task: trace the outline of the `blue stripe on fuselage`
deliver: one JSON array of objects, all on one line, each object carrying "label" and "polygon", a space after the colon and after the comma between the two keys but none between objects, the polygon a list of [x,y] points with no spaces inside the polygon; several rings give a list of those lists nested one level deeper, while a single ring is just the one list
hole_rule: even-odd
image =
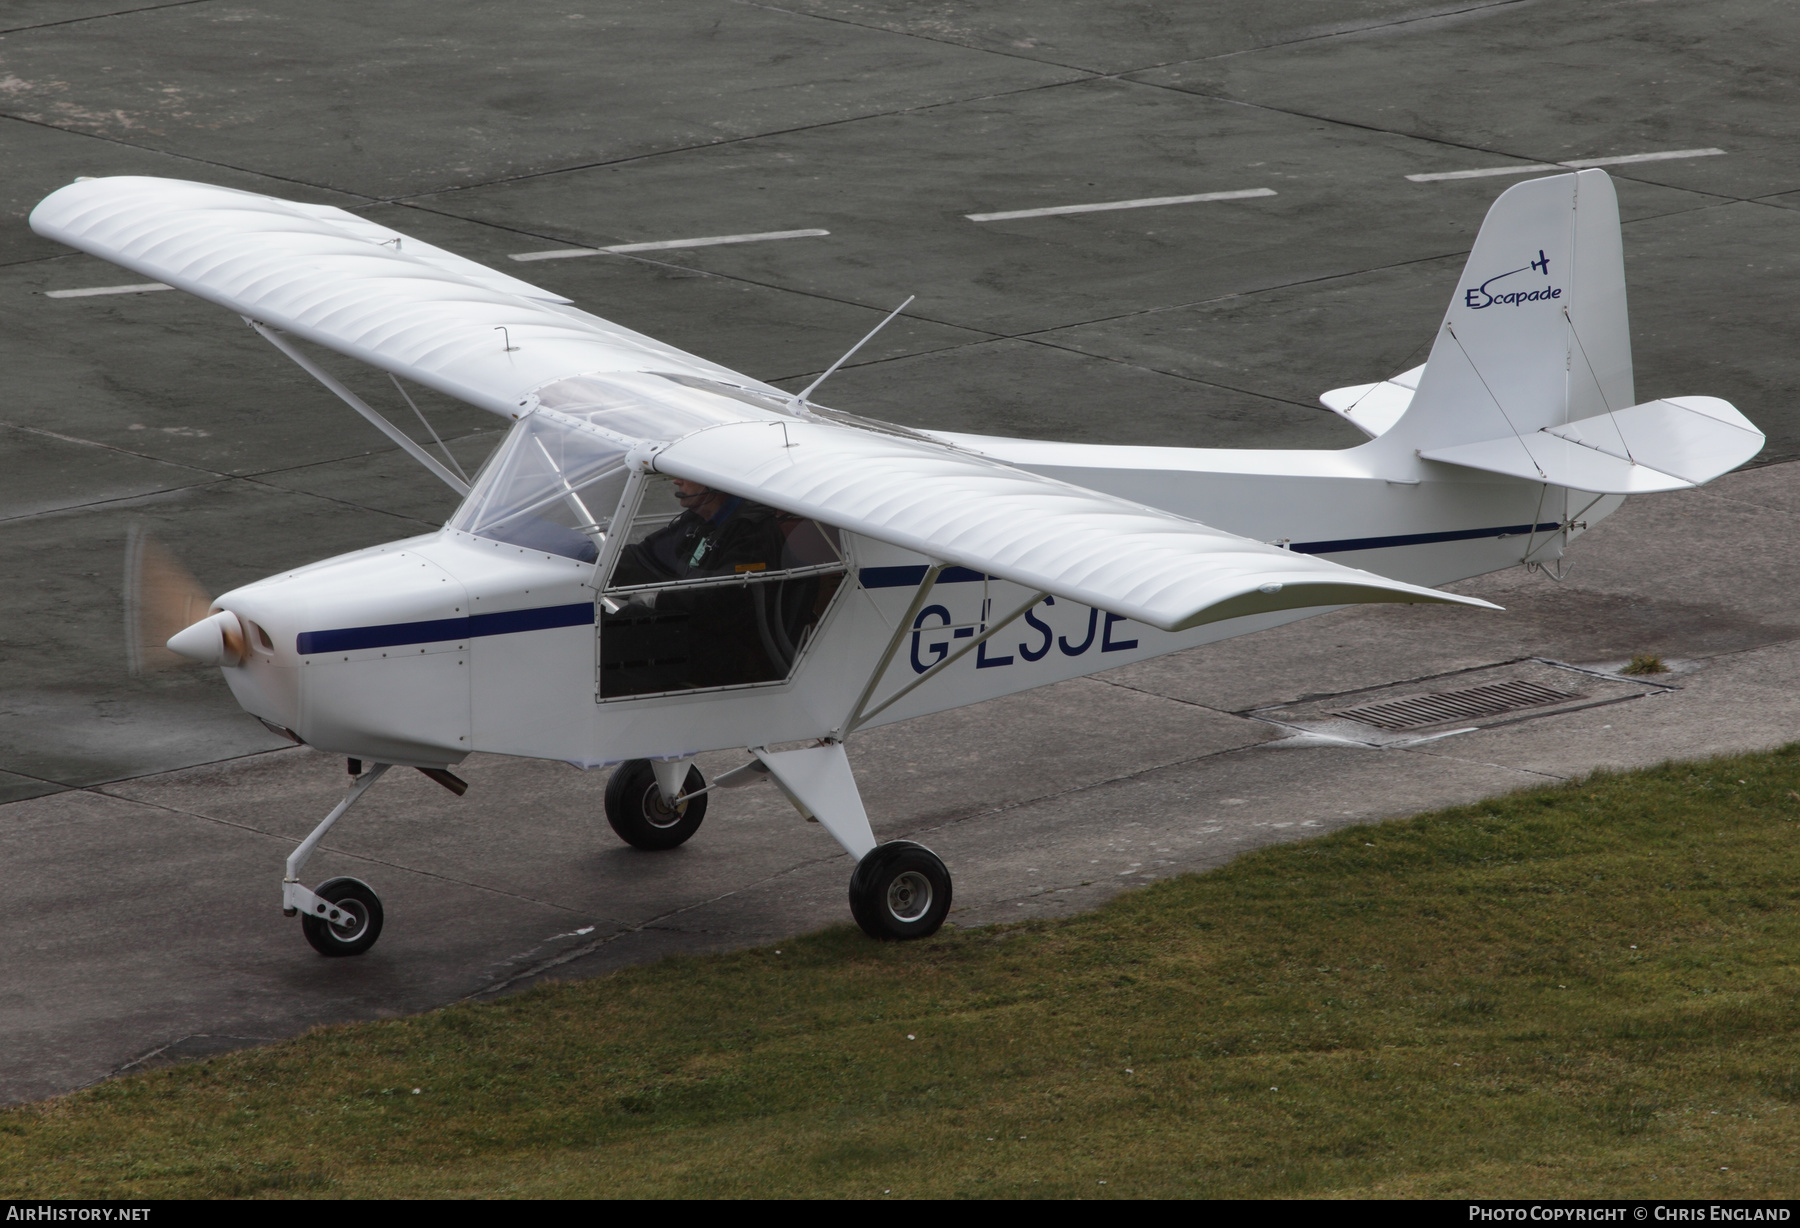
[{"label": "blue stripe on fuselage", "polygon": [[[582,602],[567,605],[474,615],[468,617],[309,632],[297,636],[297,650],[301,656],[428,643],[593,624],[593,604]],[[1550,532],[1561,528],[1558,522],[1500,527],[1299,543],[1294,543],[1288,548],[1299,553],[1328,554]],[[862,588],[915,587],[925,579],[926,565],[862,567],[857,574]],[[959,566],[945,568],[937,583],[979,582],[986,578],[981,572]]]},{"label": "blue stripe on fuselage", "polygon": [[297,639],[297,650],[301,655],[318,654],[438,642],[592,624],[594,615],[591,601],[572,604],[476,615],[466,617],[300,633]]},{"label": "blue stripe on fuselage", "polygon": [[1290,550],[1311,554],[1326,554],[1396,547],[1402,547],[1486,538],[1498,538],[1524,535],[1534,532],[1549,532],[1561,528],[1559,521],[1535,525],[1528,524],[1500,527],[1338,540],[1291,544]]}]

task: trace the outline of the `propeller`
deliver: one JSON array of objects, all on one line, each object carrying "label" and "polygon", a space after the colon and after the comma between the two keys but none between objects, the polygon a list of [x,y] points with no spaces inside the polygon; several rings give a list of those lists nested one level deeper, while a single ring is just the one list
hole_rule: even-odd
[{"label": "propeller", "polygon": [[244,654],[243,628],[233,613],[215,610],[210,595],[173,554],[139,525],[132,525],[128,533],[124,578],[126,643],[129,673],[134,677],[194,663],[218,665],[235,664]]}]

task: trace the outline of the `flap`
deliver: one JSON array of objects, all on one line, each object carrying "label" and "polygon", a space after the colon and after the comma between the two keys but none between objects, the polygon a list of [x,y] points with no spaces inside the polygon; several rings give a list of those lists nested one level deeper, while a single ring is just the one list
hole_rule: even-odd
[{"label": "flap", "polygon": [[1435,602],[1496,608],[1487,602],[1416,586],[1237,536],[1172,514],[934,444],[814,421],[728,423],[688,435],[655,454],[656,470],[770,504],[946,562],[1173,631],[1224,619],[1296,608],[1380,602]]},{"label": "flap", "polygon": [[1679,397],[1660,399],[1527,434],[1420,452],[1423,458],[1599,494],[1641,494],[1695,487],[1710,481],[1753,458],[1762,448],[1766,437],[1729,403],[1713,397]]}]

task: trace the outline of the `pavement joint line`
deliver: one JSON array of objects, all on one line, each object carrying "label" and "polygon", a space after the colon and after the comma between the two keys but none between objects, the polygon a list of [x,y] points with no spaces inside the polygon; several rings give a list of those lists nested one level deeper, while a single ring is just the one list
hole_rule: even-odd
[{"label": "pavement joint line", "polygon": [[[1245,388],[1082,348],[1074,345],[1043,340],[1046,334],[1200,307],[1340,279],[1347,279],[1434,261],[1468,257],[1468,250],[1421,257],[1248,290],[1065,323],[1015,333],[995,332],[970,324],[916,315],[920,321],[987,335],[938,348],[876,358],[848,364],[844,369],[855,369],[959,350],[999,341],[1019,341],[1038,344],[1179,379],[1188,382],[1314,410],[1322,409],[1316,403],[1278,396],[1265,391]],[[874,310],[875,306],[768,282],[684,266],[667,266],[784,293],[795,293],[825,301]],[[1737,201],[1711,201],[1684,209],[1678,209],[1634,219],[1628,225],[1720,207]],[[768,377],[765,382],[811,378],[817,371]],[[1407,357],[1415,357],[1432,342],[1429,334]],[[1400,369],[1411,365],[1403,360]]]},{"label": "pavement joint line", "polygon": [[168,487],[110,498],[73,504],[10,516],[0,517],[0,525],[11,525],[42,518],[82,513],[115,505],[131,503],[205,488],[220,483],[216,481],[199,481],[190,485]]},{"label": "pavement joint line", "polygon": [[54,252],[12,260],[0,261],[0,269],[8,269],[32,264],[52,262],[71,259],[86,254],[74,249]]},{"label": "pavement joint line", "polygon": [[[1237,106],[1356,130],[1497,157],[1514,157],[1531,162],[1529,157],[1509,151],[1476,146],[1436,136],[1382,127],[1373,123],[1272,105],[1268,103],[1230,97],[1167,83],[1138,80],[1134,77],[1120,77],[1129,83],[1204,98],[1223,105]],[[1752,203],[1755,199],[1707,188],[1683,187],[1676,190],[1738,203]],[[1629,175],[1621,174],[1613,177],[1656,187],[1671,187],[1653,180],[1636,179]],[[1153,71],[1149,69],[1137,69],[1133,73]],[[1189,64],[1202,61],[1182,61]]]},{"label": "pavement joint line", "polygon": [[[200,767],[214,766],[292,750],[293,746],[283,745],[235,755],[229,755],[217,760],[171,768],[157,768],[132,775],[121,776],[87,784],[73,784],[25,772],[15,767],[0,766],[1,770],[43,783],[55,785],[63,791],[90,792],[127,801],[136,800],[103,792],[107,787]],[[1,809],[19,802],[0,803]],[[25,798],[18,802],[39,800],[36,798]]]},{"label": "pavement joint line", "polygon": [[389,517],[434,529],[441,528],[444,522],[427,520],[405,513],[372,506],[337,496],[283,486],[253,477],[239,477],[233,479],[285,494],[317,499],[360,511]]},{"label": "pavement joint line", "polygon": [[[1467,255],[1467,252],[1428,256],[1367,268],[1194,300],[1055,325],[1016,333],[992,332],[973,325],[917,316],[925,322],[987,335],[940,347],[845,364],[848,370],[946,353],[1002,341],[1020,341],[1142,370],[1187,382],[1326,413],[1317,403],[1278,396],[1270,393],[1200,378],[1193,375],[1045,339],[1046,334],[1205,306],[1282,290]],[[801,290],[733,277],[728,274],[711,274],[782,292],[799,294],[859,307],[866,305]],[[765,382],[806,379],[818,372],[769,377]],[[1429,334],[1408,356],[1413,358],[1431,342]]]},{"label": "pavement joint line", "polygon": [[1262,743],[1252,743],[1145,766],[1122,774],[1074,785],[1032,797],[1019,799],[948,818],[939,822],[915,827],[905,833],[909,837],[928,832],[942,831],[976,819],[993,817],[1028,807],[1057,801],[1093,790],[1134,781],[1142,777],[1260,748]]},{"label": "pavement joint line", "polygon": [[[1721,502],[1735,504],[1790,517],[1800,514],[1794,510],[1731,495],[1709,486],[1694,489],[1680,493],[1691,495],[1701,495]],[[1762,465],[1747,465],[1733,472],[1746,472],[1785,462],[1772,461]]]},{"label": "pavement joint line", "polygon": [[379,199],[362,192],[335,187],[268,171],[240,167],[233,164],[128,141],[115,137],[65,126],[6,111],[0,111],[0,120],[8,120],[60,133],[89,139],[154,155],[211,167],[249,176],[360,199],[379,204]]},{"label": "pavement joint line", "polygon": [[[779,284],[737,274],[687,265],[676,264],[632,253],[624,253],[625,257],[654,268],[665,269],[783,294],[789,294],[836,305],[885,314],[891,309],[886,304],[866,303],[832,294]],[[548,241],[556,241],[554,236],[518,229],[415,203],[401,202],[402,206],[443,217]],[[978,340],[1003,339],[1005,335],[978,327],[915,313],[909,313],[908,320],[979,334]],[[799,376],[781,376],[776,378],[806,378],[814,372]],[[963,342],[943,348],[950,349],[970,343]],[[847,365],[844,369],[868,364],[854,363]]]},{"label": "pavement joint line", "polygon": [[[242,481],[284,493],[326,500],[343,506],[427,525],[435,523],[406,514],[375,507],[339,497],[283,486],[263,479],[269,475],[298,472],[307,469],[397,451],[395,447],[377,448],[293,466],[244,474],[222,472],[186,462],[172,460],[97,441],[87,440],[24,424],[0,421],[0,429],[11,429],[44,436],[75,445],[98,448],[153,463],[163,464],[210,476],[211,481],[201,481],[189,486],[175,486],[0,518],[2,524],[131,501],[224,482]],[[488,432],[474,431],[454,438],[460,440]]]},{"label": "pavement joint line", "polygon": [[1256,47],[1221,53],[1182,63],[1208,62],[1335,38],[1346,37],[1416,23],[1443,19],[1528,2],[1528,0],[1490,0],[1490,2],[1473,4],[1460,8],[1406,16],[1391,20],[1299,37]]},{"label": "pavement joint line", "polygon": [[1120,681],[1090,675],[1085,681],[1093,681],[1145,696],[1200,709],[1217,715],[1247,719],[1259,719],[1246,717],[1244,713],[1221,709],[1193,700],[1161,693]]},{"label": "pavement joint line", "polygon": [[627,254],[645,251],[685,249],[801,238],[830,236],[831,231],[819,227],[782,231],[739,234],[622,244],[593,248],[570,248],[512,254],[508,257],[515,262],[526,262],[587,257],[608,254]]},{"label": "pavement joint line", "polygon": [[1279,195],[1274,189],[1256,188],[1171,196],[1139,198],[1104,202],[971,214],[964,215],[967,220],[978,223],[1156,207],[1270,197]]},{"label": "pavement joint line", "polygon": [[1610,156],[1513,166],[1492,167],[1457,171],[1408,174],[1403,177],[1409,181],[1419,183],[1505,176],[1563,169],[1580,169],[1649,162],[1676,160],[1725,155],[1727,151],[1714,147],[1698,149],[1662,151],[1631,155]]},{"label": "pavement joint line", "polygon": [[[1479,766],[1554,782],[1562,782],[1576,778],[1550,772],[1440,753],[1426,749],[1422,746],[1403,746],[1395,749],[1405,753],[1473,766]],[[1494,799],[1483,798],[1472,804],[1478,804]],[[1415,808],[1408,814],[1424,813]]]},{"label": "pavement joint line", "polygon": [[711,897],[672,909],[635,924],[629,924],[579,947],[550,958],[454,1000],[451,1005],[461,1004],[499,993],[520,982],[594,953],[615,940],[656,928],[676,917],[758,888],[801,871],[847,856],[841,849],[829,855],[804,859],[780,870]]},{"label": "pavement joint line", "polygon": [[155,499],[233,482],[242,482],[282,494],[323,500],[350,509],[394,518],[430,528],[441,527],[441,522],[426,520],[404,513],[360,503],[348,499],[259,480],[255,476],[217,475],[211,480],[186,485],[174,486],[9,516],[0,517],[0,525],[8,525],[40,518],[78,513],[146,500]]},{"label": "pavement joint line", "polygon": [[976,52],[1093,74],[1096,79],[1116,79],[1127,73],[1151,71],[1187,63],[1205,62],[1347,36],[1521,3],[1526,0],[1491,0],[1456,9],[1424,13],[1303,35],[1190,60],[1167,61],[1113,72],[1022,53],[1016,50],[980,46],[936,36],[917,30],[895,30],[888,27],[857,22],[838,14],[801,12],[751,0],[733,0],[738,3],[794,16],[853,26],[857,28],[902,36]]},{"label": "pavement joint line", "polygon": [[1024,54],[1016,50],[979,46],[910,29],[899,30],[852,20],[842,14],[803,12],[752,0],[732,0],[740,5],[775,12],[805,20],[814,20],[849,26],[853,28],[957,48],[965,51],[1090,74],[1098,78],[1107,74],[1102,70]]},{"label": "pavement joint line", "polygon": [[0,428],[43,436],[74,445],[103,449],[139,459],[210,475],[216,478],[224,478],[232,476],[203,466],[157,457],[116,445],[67,435],[44,428],[8,421],[0,421]]},{"label": "pavement joint line", "polygon": [[427,198],[522,182],[575,172],[629,164],[673,155],[719,149],[754,141],[799,134],[856,123],[922,113],[949,107],[969,105],[1099,79],[1089,73],[1072,81],[1048,82],[995,92],[902,107],[721,139],[703,143],[693,143],[562,167],[498,177],[476,183],[429,190],[380,199],[380,203],[408,204]]},{"label": "pavement joint line", "polygon": [[85,1088],[123,1074],[186,1041],[194,1039],[209,1039],[220,1037],[269,1044],[275,1043],[284,1038],[221,1033],[194,1032],[181,1035],[117,1067],[111,1072],[79,1086]]},{"label": "pavement joint line", "polygon": [[213,2],[213,0],[165,0],[165,2],[103,13],[90,14],[84,16],[15,27],[0,28],[0,35],[76,24],[171,8],[185,7],[196,4]]}]

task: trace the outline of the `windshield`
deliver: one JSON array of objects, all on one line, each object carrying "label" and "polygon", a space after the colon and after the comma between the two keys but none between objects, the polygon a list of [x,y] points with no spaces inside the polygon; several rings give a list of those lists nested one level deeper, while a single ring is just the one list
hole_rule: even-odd
[{"label": "windshield", "polygon": [[[776,416],[772,397],[704,380],[618,372],[570,377],[548,383],[534,391],[535,409],[520,420],[486,463],[449,527],[490,539],[590,562],[595,560],[625,486],[625,456],[636,440],[666,440],[725,423]],[[642,510],[650,519],[664,521],[680,509],[652,504]]]},{"label": "windshield", "polygon": [[498,447],[450,523],[449,527],[480,536],[592,563],[624,490],[629,443],[572,427],[536,413],[520,421]]}]

